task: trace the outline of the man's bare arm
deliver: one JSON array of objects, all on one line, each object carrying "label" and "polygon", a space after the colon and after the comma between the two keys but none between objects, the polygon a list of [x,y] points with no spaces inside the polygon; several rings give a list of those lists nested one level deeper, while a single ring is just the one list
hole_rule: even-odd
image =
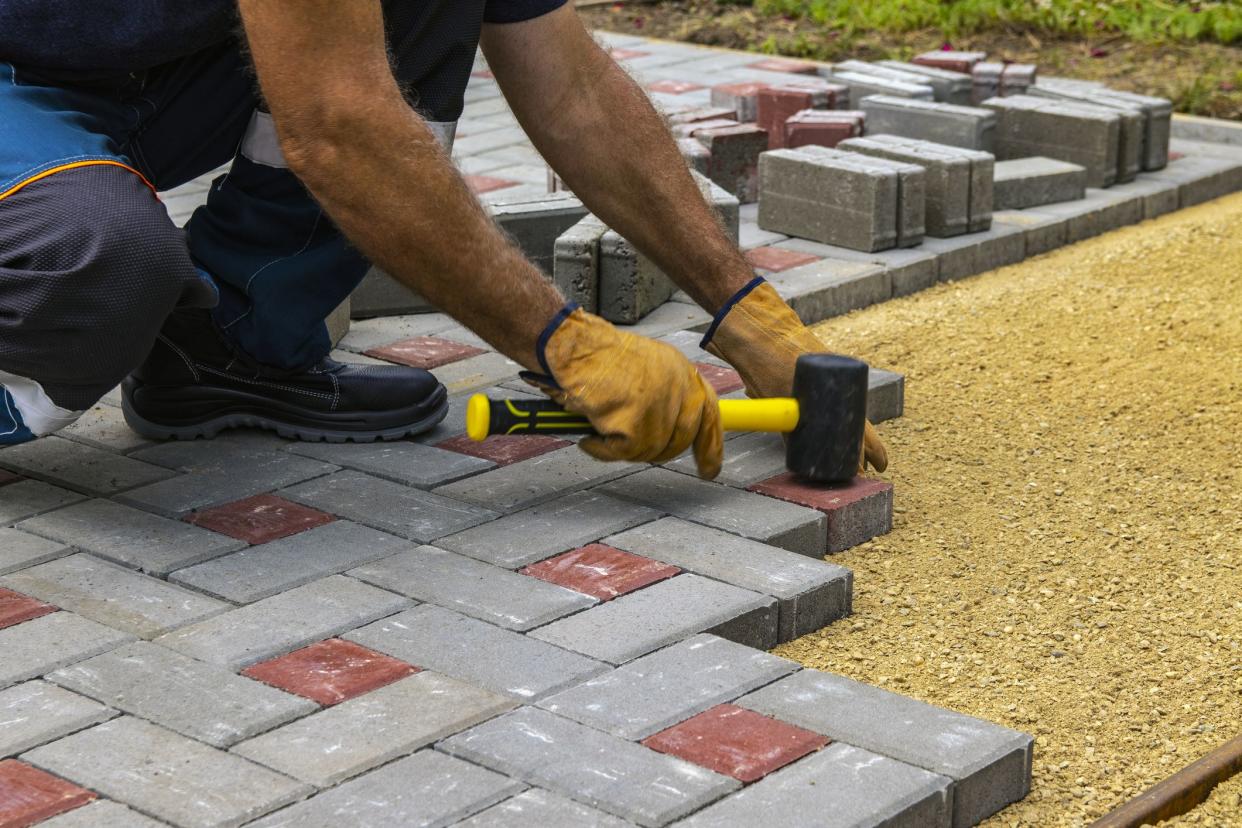
[{"label": "man's bare arm", "polygon": [[484,25],[482,45],[489,64],[515,115],[543,156],[597,216],[640,249],[706,310],[714,312],[753,278],[753,271],[725,233],[703,199],[665,125],[643,92],[590,37],[570,3],[556,11],[525,23]]},{"label": "man's bare arm", "polygon": [[403,98],[388,63],[380,3],[327,0],[239,0],[243,24],[264,97],[272,113],[287,163],[349,240],[378,265],[487,339],[493,346],[528,368],[538,369],[534,354],[537,337],[565,300],[492,223],[426,125]]}]

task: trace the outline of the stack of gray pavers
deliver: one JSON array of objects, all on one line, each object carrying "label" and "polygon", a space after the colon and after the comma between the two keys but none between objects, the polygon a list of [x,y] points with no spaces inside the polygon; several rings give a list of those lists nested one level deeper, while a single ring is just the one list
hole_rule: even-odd
[{"label": "stack of gray pavers", "polygon": [[887,135],[876,135],[871,137],[848,139],[838,144],[838,149],[918,165],[926,170],[925,190],[926,194],[925,228],[928,236],[943,238],[962,234],[986,231],[991,225],[993,198],[993,156],[988,153],[913,139]]},{"label": "stack of gray pavers", "polygon": [[918,245],[923,239],[924,231],[926,175],[922,166],[816,146],[785,150],[773,150],[760,156],[759,226],[764,229],[866,252]]},{"label": "stack of gray pavers", "polygon": [[[635,324],[672,297],[677,287],[646,257],[636,251],[631,244],[592,215],[587,215],[563,232],[553,242],[553,262],[550,271],[552,280],[566,298],[614,323]],[[738,200],[699,173],[691,171],[703,195],[711,203],[734,242],[738,240],[739,206]]]},{"label": "stack of gray pavers", "polygon": [[1141,152],[1141,170],[1148,171],[1163,169],[1167,164],[1172,112],[1172,103],[1167,99],[1112,90],[1102,86],[1085,86],[1078,82],[1052,78],[1041,80],[1028,90],[1029,95],[1072,101],[1129,112],[1136,112],[1142,120]]},{"label": "stack of gray pavers", "polygon": [[852,61],[848,65],[842,64],[820,73],[829,81],[848,87],[849,91],[849,108],[859,109],[860,102],[868,96],[879,95],[910,99],[934,101],[934,92],[932,87],[914,76],[901,77],[902,73],[881,67],[874,67],[860,62]]},{"label": "stack of gray pavers", "polygon": [[860,107],[866,114],[866,135],[885,134],[921,139],[962,148],[994,153],[998,117],[995,112],[982,108],[930,101],[878,95],[868,97],[860,102]]},{"label": "stack of gray pavers", "polygon": [[1142,156],[1143,117],[1138,110],[1123,110],[1066,100],[1022,95],[1005,98],[993,98],[983,102],[983,107],[997,111],[999,118],[995,148],[997,158],[1004,160],[1036,156],[1049,157],[1077,164],[1086,169],[1088,187],[1103,188],[1133,180],[1138,173]]}]

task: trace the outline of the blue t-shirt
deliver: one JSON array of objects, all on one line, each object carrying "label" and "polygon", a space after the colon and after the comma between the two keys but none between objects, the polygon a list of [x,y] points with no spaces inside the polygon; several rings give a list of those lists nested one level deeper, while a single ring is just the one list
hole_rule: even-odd
[{"label": "blue t-shirt", "polygon": [[[0,0],[0,61],[44,69],[77,72],[140,71],[196,52],[230,38],[239,24],[235,0]],[[420,33],[434,51],[437,38],[460,40],[464,32],[458,31],[479,18],[480,6],[483,21],[501,23],[516,22],[537,17],[563,5],[566,0],[385,0],[385,10],[416,16],[431,23]]]}]

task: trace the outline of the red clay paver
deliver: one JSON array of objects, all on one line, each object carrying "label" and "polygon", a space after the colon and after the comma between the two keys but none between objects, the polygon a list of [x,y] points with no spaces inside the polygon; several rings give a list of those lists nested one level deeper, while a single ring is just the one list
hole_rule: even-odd
[{"label": "red clay paver", "polygon": [[614,60],[623,61],[647,56],[651,53],[645,51],[621,48],[611,50],[610,55]]},{"label": "red clay paver", "polygon": [[704,86],[690,82],[670,80],[661,80],[650,84],[646,87],[649,91],[676,95],[683,94],[703,89]]},{"label": "red clay paver", "polygon": [[753,267],[772,272],[780,272],[817,261],[822,258],[812,254],[775,247],[759,247],[746,252],[745,256],[747,260]]},{"label": "red clay paver", "polygon": [[481,442],[472,440],[465,434],[436,443],[435,447],[476,457],[493,462],[500,466],[505,466],[572,445],[571,442],[546,435],[499,435],[491,436]]},{"label": "red clay paver", "polygon": [[771,58],[748,64],[748,68],[766,71],[810,75],[814,76],[818,75],[819,68],[817,64],[809,62],[777,58]]},{"label": "red clay paver", "polygon": [[696,362],[694,364],[699,373],[713,388],[718,395],[728,394],[743,388],[744,384],[739,374],[733,369],[714,365],[710,363]]},{"label": "red clay paver", "polygon": [[20,481],[24,478],[14,473],[0,469],[0,487]]},{"label": "red clay paver", "polygon": [[521,569],[523,574],[538,578],[606,601],[676,575],[682,570],[677,567],[617,549],[602,543],[594,543]]},{"label": "red clay paver", "polygon": [[58,610],[56,606],[48,604],[26,595],[4,588],[0,588],[0,629],[8,627],[43,616]]},{"label": "red clay paver", "polygon": [[749,784],[782,767],[828,745],[829,739],[821,735],[734,705],[721,704],[643,740],[643,744],[657,751],[670,754]]},{"label": "red clay paver", "polygon": [[183,518],[186,522],[256,545],[291,536],[334,521],[335,516],[292,502],[272,494],[262,494],[191,514]]},{"label": "red clay paver", "polygon": [[520,182],[483,175],[465,175],[463,177],[470,189],[476,194],[481,194],[501,189],[517,186]]},{"label": "red clay paver", "polygon": [[86,804],[97,798],[94,793],[16,759],[0,760],[0,828],[25,828]]},{"label": "red clay paver", "polygon": [[366,356],[428,370],[481,354],[486,353],[486,350],[470,345],[437,337],[420,336],[402,340],[377,348],[366,351]]},{"label": "red clay paver", "polygon": [[330,706],[374,690],[420,671],[418,667],[350,642],[339,639],[328,639],[277,658],[254,665],[242,671],[244,675],[281,689],[310,699],[322,705]]},{"label": "red clay paver", "polygon": [[882,495],[892,489],[892,484],[884,480],[859,476],[845,484],[829,485],[813,483],[802,480],[789,471],[751,486],[749,490],[819,510],[830,514],[858,503],[868,498]]}]

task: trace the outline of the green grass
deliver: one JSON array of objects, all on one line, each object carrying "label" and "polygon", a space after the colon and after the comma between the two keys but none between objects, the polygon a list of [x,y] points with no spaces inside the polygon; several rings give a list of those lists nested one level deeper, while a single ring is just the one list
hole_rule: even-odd
[{"label": "green grass", "polygon": [[810,20],[831,29],[846,38],[865,31],[899,32],[939,28],[946,39],[1000,29],[1055,35],[1098,37],[1118,35],[1144,43],[1211,41],[1227,45],[1242,42],[1242,0],[1220,0],[1216,2],[1176,2],[1172,0],[1123,0],[1119,2],[1089,2],[1085,0],[951,0],[942,3],[931,0],[719,0],[722,5],[750,5],[760,14]]}]

